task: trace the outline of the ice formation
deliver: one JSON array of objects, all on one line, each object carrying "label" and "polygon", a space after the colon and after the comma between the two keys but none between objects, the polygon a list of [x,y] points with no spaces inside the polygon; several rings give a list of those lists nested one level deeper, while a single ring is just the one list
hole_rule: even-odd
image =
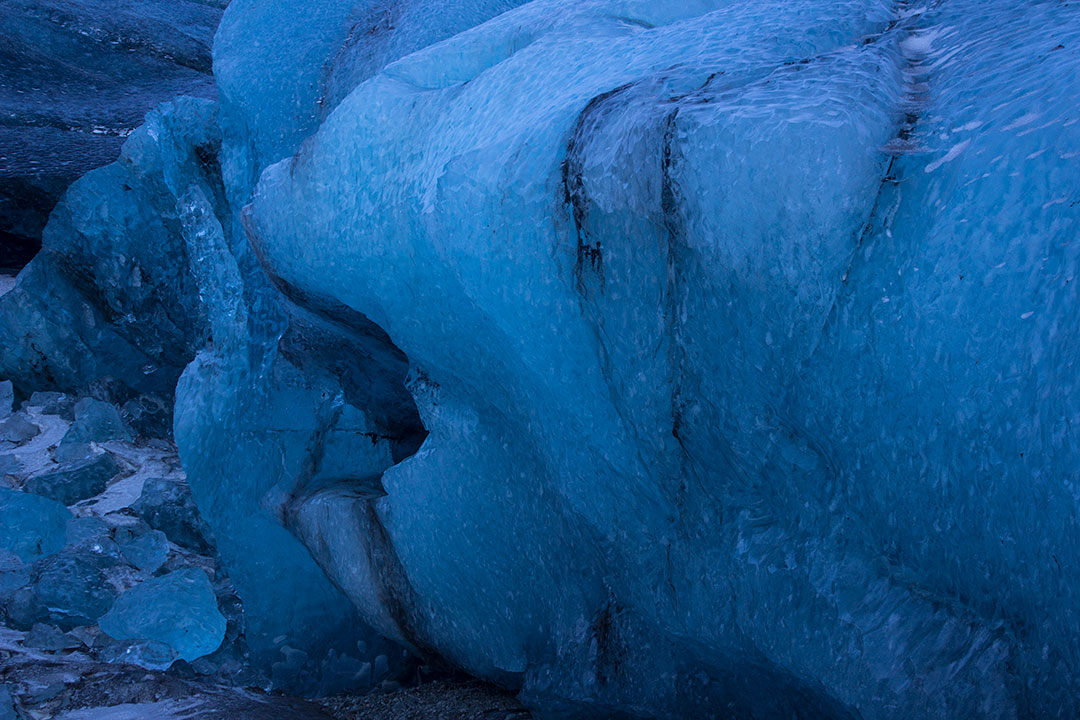
[{"label": "ice formation", "polygon": [[[104,376],[120,398],[170,396],[177,376],[174,432],[193,494],[243,602],[249,647],[280,683],[317,691],[335,670],[369,658],[366,678],[396,671],[409,651],[517,689],[541,716],[913,718],[1071,718],[1080,713],[1076,464],[1080,463],[1076,241],[1080,228],[1080,5],[1068,2],[833,0],[550,0],[444,3],[235,0],[226,11],[213,53],[221,106],[186,100],[152,113],[116,167],[78,182],[46,229],[46,251],[0,301],[0,326],[15,340],[0,353],[0,372],[19,388],[91,386]],[[130,214],[114,214],[124,173],[142,161]],[[126,283],[135,249],[155,282]],[[72,602],[80,622],[98,611]],[[13,554],[26,544],[0,536]]]},{"label": "ice formation", "polygon": [[219,611],[213,590],[205,573],[196,569],[181,569],[147,581],[121,594],[100,622],[101,629],[117,640],[146,640],[165,644],[174,650],[179,659],[193,661],[218,649],[225,636],[226,621]]}]

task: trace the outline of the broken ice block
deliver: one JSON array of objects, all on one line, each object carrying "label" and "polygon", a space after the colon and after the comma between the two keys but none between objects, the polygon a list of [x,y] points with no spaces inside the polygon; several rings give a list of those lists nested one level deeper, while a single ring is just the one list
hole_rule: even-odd
[{"label": "broken ice block", "polygon": [[209,530],[202,519],[192,498],[190,488],[185,481],[171,478],[150,478],[145,481],[141,495],[132,507],[149,526],[163,532],[172,542],[200,553],[208,553],[211,548],[207,540]]},{"label": "broken ice block", "polygon": [[5,419],[10,416],[13,410],[14,395],[13,384],[9,381],[0,382],[0,419]]},{"label": "broken ice block", "polygon": [[29,422],[25,414],[21,412],[13,415],[0,423],[0,442],[9,442],[17,444],[22,444],[37,436],[40,432],[40,428],[35,424]]},{"label": "broken ice block", "polygon": [[124,592],[100,621],[100,628],[110,636],[119,640],[140,639],[162,642],[174,649],[180,658],[191,661],[215,651],[224,639],[226,620],[219,610],[209,579],[201,569],[182,569],[142,583]]},{"label": "broken ice block", "polygon": [[31,585],[18,590],[8,608],[8,616],[15,627],[27,628],[38,622],[50,623],[65,631],[80,626],[94,624],[110,607],[117,594],[102,572],[97,558],[87,553],[72,551],[66,551],[35,563],[31,575]]},{"label": "broken ice block", "polygon": [[167,670],[178,658],[178,654],[173,648],[164,642],[148,640],[116,640],[102,649],[100,658],[110,663],[124,663],[133,664],[151,670]]}]

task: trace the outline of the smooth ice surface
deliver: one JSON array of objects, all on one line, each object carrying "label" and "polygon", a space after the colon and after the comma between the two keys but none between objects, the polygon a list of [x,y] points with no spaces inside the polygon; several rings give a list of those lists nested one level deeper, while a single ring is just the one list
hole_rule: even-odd
[{"label": "smooth ice surface", "polygon": [[160,577],[145,581],[121,594],[107,614],[100,621],[100,628],[110,636],[119,640],[146,640],[163,643],[175,650],[178,657],[189,662],[217,650],[224,638],[226,622],[220,612],[209,580],[203,571],[195,569],[181,569]]},{"label": "smooth ice surface", "polygon": [[67,526],[71,514],[65,506],[55,501],[41,496],[0,487],[0,548],[13,552],[26,563],[59,550],[65,545]]},{"label": "smooth ice surface", "polygon": [[[925,6],[878,1],[676,3],[536,0],[436,44],[403,55],[349,91],[302,146],[294,139],[315,124],[277,122],[276,115],[309,103],[276,105],[237,90],[254,70],[222,65],[223,114],[230,128],[251,128],[247,146],[226,138],[226,169],[237,152],[259,163],[299,150],[263,173],[242,225],[278,290],[315,314],[375,323],[410,361],[409,389],[429,434],[418,452],[371,480],[292,494],[282,517],[377,629],[483,676],[516,686],[540,710],[686,717],[724,707],[739,717],[1073,717],[1080,709],[1080,623],[1072,610],[1080,576],[1075,469],[1080,457],[1076,372],[1076,187],[1080,181],[1080,9],[1073,3],[956,1]],[[316,77],[326,52],[314,42],[289,45],[272,28],[252,57],[313,55],[302,71]],[[183,376],[181,405],[209,388],[204,358]],[[192,414],[186,421],[240,438],[249,425]],[[188,442],[184,463],[209,462],[211,447]],[[295,429],[332,427],[314,410]],[[225,170],[230,193],[244,187],[243,172]],[[215,49],[215,60],[244,52],[237,42]],[[380,407],[376,396],[356,405],[367,416]],[[234,475],[235,493],[253,481]]]}]

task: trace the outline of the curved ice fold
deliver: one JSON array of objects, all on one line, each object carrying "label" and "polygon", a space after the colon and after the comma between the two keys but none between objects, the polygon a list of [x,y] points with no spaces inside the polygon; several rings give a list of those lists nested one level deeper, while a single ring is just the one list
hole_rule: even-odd
[{"label": "curved ice fold", "polygon": [[1080,660],[1072,607],[1080,569],[1069,549],[1080,540],[1072,482],[1078,450],[1074,371],[1077,210],[1061,200],[1077,182],[1080,16],[1071,4],[957,2],[915,9],[888,2],[572,2],[537,0],[391,63],[347,95],[294,155],[263,173],[244,224],[253,248],[277,286],[320,307],[345,306],[378,325],[410,360],[410,390],[429,436],[416,454],[381,473],[378,493],[313,492],[286,521],[377,629],[476,673],[518,687],[541,709],[688,716],[727,706],[735,716],[996,717],[1073,715]]}]

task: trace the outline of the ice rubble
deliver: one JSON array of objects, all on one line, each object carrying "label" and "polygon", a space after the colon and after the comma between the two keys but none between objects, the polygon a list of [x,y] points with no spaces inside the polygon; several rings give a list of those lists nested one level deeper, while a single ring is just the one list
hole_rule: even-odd
[{"label": "ice rubble", "polygon": [[[279,683],[310,690],[366,652],[368,677],[401,667],[401,646],[515,688],[543,715],[799,717],[1073,717],[1080,713],[1077,527],[1076,271],[1080,169],[1080,8],[1074,2],[777,0],[451,2],[434,15],[424,3],[234,0],[213,48],[221,108],[188,100],[160,109],[128,143],[152,161],[131,187],[145,200],[130,215],[112,215],[118,180],[90,174],[51,220],[55,251],[29,267],[0,303],[6,337],[42,336],[0,351],[0,372],[25,391],[43,378],[63,388],[108,380],[124,396],[168,395],[179,368],[201,348],[176,385],[175,434],[193,494],[243,600],[250,646]],[[151,230],[160,241],[140,266],[168,274],[126,290],[127,257]],[[195,325],[163,334],[158,321],[184,302]],[[75,317],[75,330],[60,339],[53,324]],[[90,277],[69,272],[80,258],[94,263]],[[146,352],[163,372],[140,375]]]}]

